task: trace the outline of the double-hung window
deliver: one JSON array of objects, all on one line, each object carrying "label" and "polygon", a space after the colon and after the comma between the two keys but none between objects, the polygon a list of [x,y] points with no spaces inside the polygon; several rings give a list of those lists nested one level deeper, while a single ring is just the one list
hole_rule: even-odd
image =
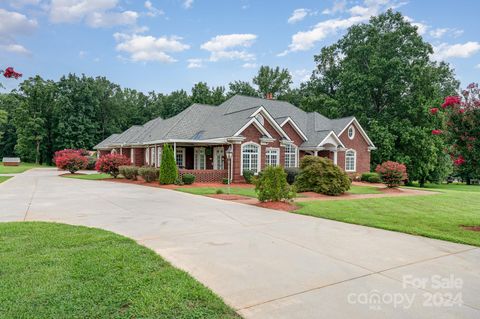
[{"label": "double-hung window", "polygon": [[355,172],[356,170],[356,152],[353,150],[347,150],[345,154],[345,170],[348,172]]},{"label": "double-hung window", "polygon": [[271,166],[278,166],[279,164],[279,149],[277,148],[267,148],[266,151],[265,157],[266,165]]},{"label": "double-hung window", "polygon": [[248,143],[243,145],[242,146],[242,172],[246,170],[249,170],[258,173],[260,164],[259,159],[260,148],[259,145],[252,143]]},{"label": "double-hung window", "polygon": [[291,144],[289,144],[285,146],[285,167],[297,167],[297,156],[298,150],[297,152],[297,147]]},{"label": "double-hung window", "polygon": [[175,155],[177,167],[182,168],[184,168],[185,164],[185,148],[176,147],[176,157]]}]

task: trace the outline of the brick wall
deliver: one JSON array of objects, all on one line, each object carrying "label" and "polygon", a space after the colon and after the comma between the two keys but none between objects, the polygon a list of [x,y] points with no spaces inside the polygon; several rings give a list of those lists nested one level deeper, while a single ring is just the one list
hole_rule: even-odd
[{"label": "brick wall", "polygon": [[[353,139],[348,138],[348,127],[339,137],[340,139],[347,149],[352,149],[356,151],[356,172],[347,172],[350,174],[359,174],[370,171],[370,152],[368,149],[368,142],[364,138],[360,132],[359,128],[355,124],[355,135]],[[345,169],[345,152],[341,151],[338,154],[338,165],[343,169]]]},{"label": "brick wall", "polygon": [[179,174],[180,178],[183,174],[188,174],[186,173],[192,174],[196,176],[195,181],[196,182],[200,182],[204,183],[211,182],[222,182],[223,178],[227,178],[227,174],[228,174],[226,169],[222,170],[197,170],[181,169],[179,170]]},{"label": "brick wall", "polygon": [[143,148],[134,148],[134,165],[140,167],[145,165],[145,149]]}]

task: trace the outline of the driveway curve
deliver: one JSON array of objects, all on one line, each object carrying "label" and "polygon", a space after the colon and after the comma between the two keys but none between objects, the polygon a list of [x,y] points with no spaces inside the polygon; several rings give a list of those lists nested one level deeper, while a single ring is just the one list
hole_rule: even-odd
[{"label": "driveway curve", "polygon": [[298,215],[168,190],[127,184],[60,178],[56,169],[33,169],[10,179],[0,185],[0,221],[49,221],[103,228],[129,237],[154,250],[173,264],[189,273],[214,291],[245,318],[480,318],[480,248],[306,216]]}]

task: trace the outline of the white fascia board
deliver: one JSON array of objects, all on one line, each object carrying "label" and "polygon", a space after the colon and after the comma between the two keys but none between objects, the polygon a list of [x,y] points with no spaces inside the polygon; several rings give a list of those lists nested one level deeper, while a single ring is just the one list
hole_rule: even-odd
[{"label": "white fascia board", "polygon": [[331,131],[318,145],[317,147],[322,147],[325,141],[331,136],[333,136],[333,137],[341,147],[345,147],[344,145],[339,138],[334,132],[335,131]]},{"label": "white fascia board", "polygon": [[290,117],[288,117],[279,125],[283,128],[284,125],[288,122],[290,122],[295,131],[305,140],[303,141],[308,141],[308,139],[301,129],[298,126]]},{"label": "white fascia board", "polygon": [[372,149],[376,149],[376,147],[370,139],[358,121],[355,117],[342,129],[342,130],[338,135],[338,136],[342,135],[347,128],[353,123],[355,123],[358,128],[359,129],[361,134],[370,146]]},{"label": "white fascia board", "polygon": [[219,138],[217,139],[196,140],[186,139],[175,139],[157,140],[146,142],[141,145],[145,145],[160,144],[169,143],[183,143],[200,144],[204,144],[208,143],[215,144],[223,144],[227,143],[227,139],[225,138]]},{"label": "white fascia board", "polygon": [[282,128],[274,119],[263,106],[261,106],[251,115],[250,116],[250,117],[255,118],[256,115],[261,112],[265,115],[267,119],[270,123],[277,131],[283,137],[288,139],[291,140],[291,139]]},{"label": "white fascia board", "polygon": [[258,130],[266,136],[270,138],[273,138],[265,128],[261,125],[256,118],[252,118],[251,120],[246,123],[243,127],[234,134],[234,136],[238,136],[247,128],[252,124],[254,124]]}]

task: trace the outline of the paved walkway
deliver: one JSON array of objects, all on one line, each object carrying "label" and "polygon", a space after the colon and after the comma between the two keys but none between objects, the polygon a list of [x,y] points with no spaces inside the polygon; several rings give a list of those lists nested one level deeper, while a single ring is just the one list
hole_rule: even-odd
[{"label": "paved walkway", "polygon": [[[60,178],[54,169],[34,169],[0,184],[0,221],[45,220],[103,228],[129,237],[154,250],[178,267],[187,271],[218,294],[242,315],[249,318],[480,318],[480,249],[468,246],[327,220],[281,212],[163,189],[123,184]],[[450,276],[463,281],[461,289],[434,289],[431,283]],[[402,281],[405,276],[427,281],[423,286],[414,287]],[[459,292],[462,305],[447,306]],[[380,302],[376,302],[375,296],[380,296]],[[438,293],[430,300],[431,293]]]}]

